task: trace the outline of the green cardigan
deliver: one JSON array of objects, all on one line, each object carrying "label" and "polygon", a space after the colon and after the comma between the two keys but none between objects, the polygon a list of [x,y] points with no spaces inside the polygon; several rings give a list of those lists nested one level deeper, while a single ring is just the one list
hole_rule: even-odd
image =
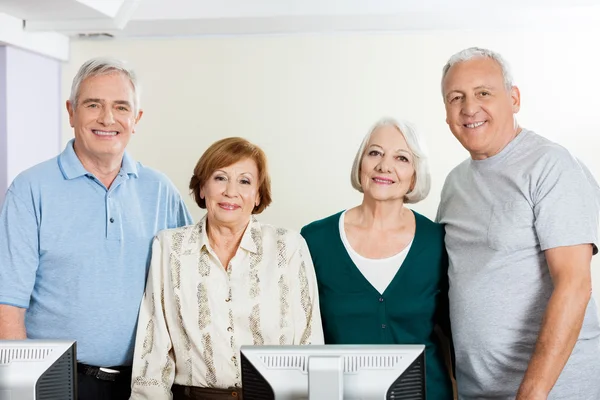
[{"label": "green cardigan", "polygon": [[354,264],[346,250],[340,236],[339,223],[341,212],[306,226],[300,231],[308,245],[316,272],[325,340],[329,344],[424,344],[426,348],[426,387],[428,400],[443,400],[452,399],[451,383],[437,336],[433,331],[436,324],[449,334],[447,259],[444,244],[444,227],[413,211],[416,221],[416,233],[406,259],[382,295],[371,285]]}]

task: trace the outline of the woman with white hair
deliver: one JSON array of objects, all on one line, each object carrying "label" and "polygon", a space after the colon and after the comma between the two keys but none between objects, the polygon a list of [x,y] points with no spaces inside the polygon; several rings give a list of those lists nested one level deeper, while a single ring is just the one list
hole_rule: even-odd
[{"label": "woman with white hair", "polygon": [[410,123],[384,119],[377,123],[365,137],[355,157],[351,175],[352,186],[364,195],[361,204],[305,226],[301,232],[307,242],[316,272],[325,340],[326,344],[425,344],[427,399],[453,399],[450,376],[436,329],[438,325],[449,338],[447,259],[444,244],[444,227],[405,206],[409,203],[417,203],[426,197],[430,189],[430,175],[427,160],[421,140]]}]

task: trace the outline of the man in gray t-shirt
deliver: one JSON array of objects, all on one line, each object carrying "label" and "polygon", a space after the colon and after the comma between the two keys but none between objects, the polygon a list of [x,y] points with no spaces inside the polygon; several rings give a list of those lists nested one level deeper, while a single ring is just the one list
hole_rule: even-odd
[{"label": "man in gray t-shirt", "polygon": [[520,92],[512,83],[507,65],[498,54],[485,49],[471,48],[452,56],[444,68],[442,87],[449,128],[472,156],[452,170],[445,182],[437,219],[446,226],[446,245],[449,257],[450,310],[456,357],[456,375],[459,399],[509,399],[600,400],[600,328],[596,306],[591,295],[591,257],[598,252],[598,230],[600,210],[600,188],[586,167],[561,146],[518,126],[514,117],[520,106]]}]

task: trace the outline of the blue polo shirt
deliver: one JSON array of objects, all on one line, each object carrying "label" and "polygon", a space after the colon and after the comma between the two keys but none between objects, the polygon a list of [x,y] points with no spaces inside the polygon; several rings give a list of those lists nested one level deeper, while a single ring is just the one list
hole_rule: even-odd
[{"label": "blue polo shirt", "polygon": [[28,338],[73,339],[77,341],[78,361],[97,366],[131,365],[138,313],[145,286],[152,238],[159,230],[191,224],[191,218],[177,190],[166,176],[135,161],[125,152],[120,172],[108,190],[94,175],[86,171],[74,152],[72,139],[59,156],[35,166],[17,176],[7,191],[0,217],[0,303],[27,309],[25,321]]}]

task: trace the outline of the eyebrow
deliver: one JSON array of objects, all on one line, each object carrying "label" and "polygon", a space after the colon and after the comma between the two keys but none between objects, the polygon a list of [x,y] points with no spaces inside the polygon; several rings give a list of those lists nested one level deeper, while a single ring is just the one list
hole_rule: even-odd
[{"label": "eyebrow", "polygon": [[[413,154],[408,150],[404,149],[398,149],[394,152],[399,153],[405,153],[411,155]],[[371,144],[369,147],[375,147],[379,148],[383,150],[383,148],[379,145],[375,144]]]},{"label": "eyebrow", "polygon": [[[105,100],[97,98],[87,98],[81,102],[81,104],[96,103],[106,104]],[[113,102],[113,104],[124,105],[125,105],[131,108],[132,107],[130,102],[125,100],[117,100]]]},{"label": "eyebrow", "polygon": [[[217,173],[222,173],[229,176],[229,175],[226,171],[219,169],[218,169],[214,172]],[[252,173],[250,172],[243,172],[239,175],[250,175],[250,177],[254,177]]]},{"label": "eyebrow", "polygon": [[[475,87],[471,90],[479,90],[483,89],[490,90],[495,90],[495,87],[486,85],[480,85]],[[464,91],[462,90],[456,89],[452,89],[454,90],[450,90],[445,96],[446,100],[451,94],[456,93],[464,93]]]}]

